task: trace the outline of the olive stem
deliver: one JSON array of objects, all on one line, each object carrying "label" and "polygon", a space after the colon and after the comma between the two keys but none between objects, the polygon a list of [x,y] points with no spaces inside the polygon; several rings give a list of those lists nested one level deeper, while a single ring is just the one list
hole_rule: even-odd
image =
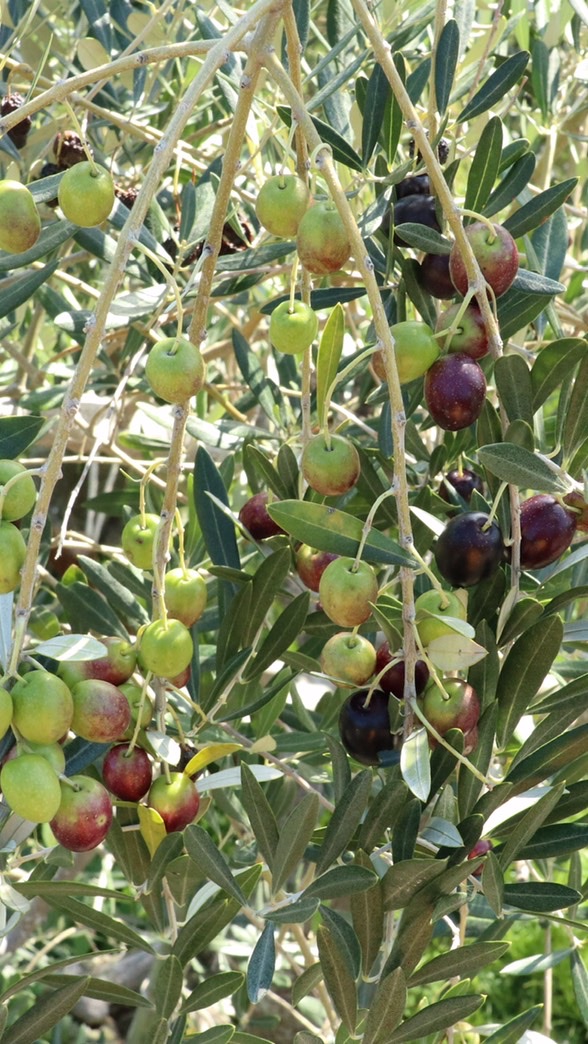
[{"label": "olive stem", "polygon": [[[221,39],[204,48],[206,56],[198,72],[188,87],[159,141],[143,183],[119,237],[114,256],[98,297],[95,310],[86,325],[86,338],[75,370],[64,398],[50,453],[44,466],[36,507],[32,517],[26,556],[22,570],[20,594],[16,610],[14,639],[8,673],[12,673],[17,667],[26,638],[36,574],[38,554],[54,489],[61,476],[62,462],[84,390],[102,342],[110,307],[126,270],[126,266],[152,200],[173,156],[179,139],[200,97],[208,86],[217,70],[226,60],[226,56],[276,5],[275,0],[256,0],[251,7]],[[56,86],[30,103],[30,111],[35,112],[46,104],[65,98],[80,84],[80,78],[75,78],[74,85],[65,84]],[[5,129],[22,120],[27,113],[22,109],[1,121]],[[110,63],[102,76],[94,69],[84,83],[110,77],[114,63]],[[270,28],[279,16],[272,14]],[[142,63],[130,60],[130,68]]]},{"label": "olive stem", "polygon": [[178,552],[179,564],[184,576],[186,577],[188,573],[185,560],[185,551],[184,530],[180,511],[176,505],[175,514],[175,519],[178,536]]},{"label": "olive stem", "polygon": [[427,719],[418,705],[418,701],[415,698],[412,702],[412,711],[437,742],[447,750],[482,783],[490,790],[494,787],[494,783],[480,772],[467,757],[460,753],[447,742],[444,738]]},{"label": "olive stem", "polygon": [[506,482],[501,482],[498,490],[495,496],[487,519],[481,528],[482,528],[482,532],[487,532],[493,523],[502,497],[509,484]]},{"label": "olive stem", "polygon": [[152,262],[162,275],[174,295],[177,314],[177,337],[182,337],[184,311],[180,292],[178,284],[172,273],[166,267],[163,261],[147,246],[137,239],[135,246],[140,251]]},{"label": "olive stem", "polygon": [[462,208],[460,214],[471,217],[486,225],[490,232],[491,238],[488,242],[489,244],[494,242],[497,238],[494,226],[490,219],[479,213],[468,209]]},{"label": "olive stem", "polygon": [[443,609],[447,608],[449,604],[449,598],[447,593],[436,576],[423,558],[413,545],[406,549],[418,562],[421,570],[429,579],[434,589],[439,594],[439,607]]},{"label": "olive stem", "polygon": [[328,415],[331,403],[336,387],[346,379],[360,363],[362,363],[379,350],[378,345],[374,345],[358,353],[342,370],[337,373],[329,386],[325,397],[324,410],[321,425],[322,431],[326,434],[328,426]]},{"label": "olive stem", "polygon": [[148,671],[146,675],[141,688],[141,692],[135,725],[128,749],[130,754],[134,749],[138,740],[139,733],[141,729],[141,723],[147,690],[152,678],[152,672]]},{"label": "olive stem", "polygon": [[294,306],[296,294],[296,290],[298,267],[299,264],[298,255],[296,254],[291,271],[290,283],[289,312],[291,315],[294,311]]},{"label": "olive stem", "polygon": [[[429,732],[438,742],[455,756],[458,761],[462,764],[481,782],[491,790],[495,783],[480,772],[466,756],[458,752],[452,747],[426,718],[419,706],[415,697],[412,703],[412,710]],[[435,667],[420,640],[416,626],[414,626],[414,637],[422,658],[428,668],[431,677],[440,691],[443,698],[448,701],[451,697],[443,685]]]},{"label": "olive stem", "polygon": [[70,118],[78,135],[88,162],[90,164],[92,177],[98,177],[100,172],[89,147],[85,133],[69,101],[65,98],[63,101],[64,106],[67,110]]}]

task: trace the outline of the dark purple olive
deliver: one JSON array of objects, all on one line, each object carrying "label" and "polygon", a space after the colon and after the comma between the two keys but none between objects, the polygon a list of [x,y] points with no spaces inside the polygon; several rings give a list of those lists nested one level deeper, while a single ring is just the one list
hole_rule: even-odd
[{"label": "dark purple olive", "polygon": [[439,572],[444,579],[455,588],[472,586],[492,576],[500,566],[504,558],[504,544],[501,530],[495,520],[486,528],[489,516],[483,512],[467,512],[459,515],[450,521],[438,539],[435,549],[435,559]]},{"label": "dark purple olive", "polygon": [[570,545],[576,531],[576,517],[563,507],[554,497],[548,494],[538,494],[523,502],[520,513],[521,533],[521,567],[525,569],[542,568],[558,560]]},{"label": "dark purple olive", "polygon": [[418,281],[422,288],[432,296],[438,299],[449,299],[455,297],[455,290],[449,274],[449,255],[427,253],[420,264],[418,272]]},{"label": "dark purple olive", "polygon": [[456,353],[443,356],[434,363],[426,373],[424,383],[424,393],[426,405],[435,423],[444,430],[456,431],[467,427],[477,420],[481,413],[485,401],[486,383],[484,372],[477,362],[465,353]]},{"label": "dark purple olive", "polygon": [[379,689],[373,690],[369,703],[366,707],[366,700],[369,690],[363,689],[354,692],[346,699],[341,708],[339,718],[339,728],[341,740],[347,752],[359,762],[366,765],[380,765],[379,753],[398,749],[401,741],[400,734],[391,734],[388,708],[389,698],[388,694]]}]

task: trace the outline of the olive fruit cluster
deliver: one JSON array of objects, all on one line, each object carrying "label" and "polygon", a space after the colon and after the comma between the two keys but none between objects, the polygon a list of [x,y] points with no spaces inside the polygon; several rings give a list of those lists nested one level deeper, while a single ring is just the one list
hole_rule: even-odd
[{"label": "olive fruit cluster", "polygon": [[21,569],[25,561],[26,547],[22,534],[15,524],[31,512],[36,500],[37,492],[33,477],[18,461],[3,458],[0,462],[0,595],[14,591],[19,582]]},{"label": "olive fruit cluster", "polygon": [[[32,669],[17,680],[11,690],[0,688],[0,734],[13,733],[16,742],[5,759],[0,772],[0,788],[7,803],[16,814],[34,823],[49,823],[57,842],[73,851],[87,851],[99,845],[107,835],[113,816],[112,798],[135,803],[143,800],[161,816],[166,831],[180,830],[195,818],[199,807],[199,794],[193,781],[182,772],[165,772],[154,779],[148,734],[144,732],[152,718],[153,702],[144,683],[138,684],[132,678],[140,658],[135,647],[117,636],[101,638],[107,650],[103,656],[87,661],[60,662],[57,674],[41,669]],[[67,742],[71,733],[92,743],[113,744],[103,758],[102,781],[81,775],[65,777]],[[135,734],[145,737],[143,746],[131,741]],[[179,590],[172,583],[170,602]],[[186,593],[182,583],[179,589],[182,596]]]}]

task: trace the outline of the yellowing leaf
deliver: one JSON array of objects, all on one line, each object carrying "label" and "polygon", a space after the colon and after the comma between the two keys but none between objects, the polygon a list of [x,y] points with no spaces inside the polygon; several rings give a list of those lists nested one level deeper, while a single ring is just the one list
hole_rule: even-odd
[{"label": "yellowing leaf", "polygon": [[79,40],[77,51],[77,57],[84,70],[89,70],[108,63],[110,59],[105,49],[97,39],[89,37]]},{"label": "yellowing leaf", "polygon": [[269,735],[264,735],[257,740],[250,748],[250,753],[256,753],[271,752],[275,750],[277,745],[275,739]]},{"label": "yellowing leaf", "polygon": [[139,803],[137,807],[141,834],[149,850],[151,857],[153,857],[159,846],[166,836],[166,830],[164,822],[160,815],[156,810]]},{"label": "yellowing leaf", "polygon": [[242,745],[235,743],[216,743],[208,746],[199,751],[188,763],[183,771],[187,775],[191,776],[198,772],[203,770],[209,764],[223,757],[242,749]]},{"label": "yellowing leaf", "polygon": [[455,633],[444,635],[434,639],[427,647],[427,654],[435,666],[443,671],[461,670],[477,663],[487,655],[487,650],[471,639]]}]

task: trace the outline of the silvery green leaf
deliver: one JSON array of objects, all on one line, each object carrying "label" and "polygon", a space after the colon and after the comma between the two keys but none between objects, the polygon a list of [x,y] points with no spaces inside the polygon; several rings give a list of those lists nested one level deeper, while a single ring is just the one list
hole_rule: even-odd
[{"label": "silvery green leaf", "polygon": [[402,745],[400,762],[402,777],[413,794],[421,801],[426,801],[430,790],[430,755],[427,729],[422,728],[412,732]]}]

